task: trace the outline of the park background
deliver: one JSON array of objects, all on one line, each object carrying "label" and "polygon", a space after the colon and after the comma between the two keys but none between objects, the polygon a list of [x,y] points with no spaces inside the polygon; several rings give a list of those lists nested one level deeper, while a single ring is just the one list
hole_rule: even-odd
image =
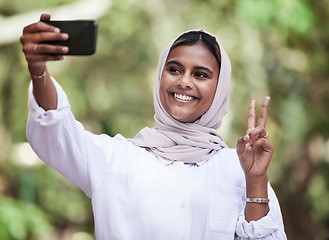
[{"label": "park background", "polygon": [[26,141],[25,131],[27,116],[27,93],[30,79],[19,41],[24,26],[39,20],[40,15],[45,12],[52,14],[52,20],[85,19],[96,19],[99,23],[96,55],[88,57],[66,57],[64,61],[48,64],[49,71],[61,84],[67,93],[75,116],[89,130],[95,133],[106,133],[112,136],[119,133],[132,138],[143,126],[153,127],[153,110],[152,89],[159,55],[166,45],[180,33],[188,29],[202,28],[217,35],[229,56],[232,64],[231,100],[229,109],[220,132],[230,147],[235,148],[237,138],[245,133],[248,102],[255,98],[259,110],[262,99],[267,95],[271,96],[267,128],[275,148],[275,152],[269,170],[269,177],[280,201],[288,240],[320,240],[329,239],[329,68],[328,60],[329,46],[329,0],[323,0],[138,0],[35,0],[31,1],[13,0],[0,0],[0,225],[0,239],[32,239],[93,240],[93,219],[90,201],[84,193],[63,177],[40,161],[32,152]]}]

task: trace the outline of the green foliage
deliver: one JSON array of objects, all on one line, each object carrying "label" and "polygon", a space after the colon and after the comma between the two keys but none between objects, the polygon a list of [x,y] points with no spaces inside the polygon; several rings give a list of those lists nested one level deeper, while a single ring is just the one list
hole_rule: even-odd
[{"label": "green foliage", "polygon": [[16,14],[22,13],[36,9],[48,8],[58,6],[60,6],[64,4],[68,4],[73,2],[77,2],[77,0],[40,0],[26,1],[23,5],[21,0],[15,0],[7,1],[3,0],[5,1],[0,2],[0,7],[1,5],[0,11],[0,15],[5,16],[12,16]]},{"label": "green foliage", "polygon": [[[20,61],[21,57],[21,48],[20,44],[16,43],[15,44],[7,46],[1,48],[0,61],[0,75],[1,93],[0,114],[1,118],[0,123],[1,123],[0,128],[4,128],[4,131],[10,131],[13,142],[20,142],[26,140],[25,133],[26,117],[28,112],[26,108],[26,89],[23,88],[28,84],[26,80],[27,76],[27,72],[23,70],[26,66],[25,62]],[[21,71],[17,71],[17,69],[22,69]]]},{"label": "green foliage", "polygon": [[4,197],[0,197],[0,239],[14,240],[22,239],[20,240],[29,239],[44,239],[50,232],[50,225],[49,221],[47,217],[38,207],[13,200],[14,199]]},{"label": "green foliage", "polygon": [[309,32],[314,23],[314,16],[308,4],[305,0],[291,0],[287,1],[283,0],[269,0],[265,1],[259,0],[237,0],[236,2],[238,11],[245,17],[254,23],[262,27],[268,27],[272,25],[280,27],[284,29],[295,31],[296,33],[304,35]]},{"label": "green foliage", "polygon": [[[310,209],[312,209],[312,217],[316,219],[318,221],[322,221],[323,219],[327,219],[329,216],[329,205],[327,204],[327,200],[329,197],[329,182],[328,178],[329,174],[329,164],[327,163],[321,163],[317,170],[318,174],[316,174],[311,183],[310,190],[307,198]],[[323,190],[325,189],[326,191]]]},{"label": "green foliage", "polygon": [[81,190],[72,184],[66,179],[50,168],[46,166],[35,169],[35,177],[38,206],[42,208],[44,212],[51,216],[52,222],[60,226],[71,224],[83,224],[92,223],[90,201]]}]

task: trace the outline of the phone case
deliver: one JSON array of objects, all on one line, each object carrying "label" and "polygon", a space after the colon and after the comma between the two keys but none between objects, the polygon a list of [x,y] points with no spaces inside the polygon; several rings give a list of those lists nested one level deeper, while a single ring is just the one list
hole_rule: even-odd
[{"label": "phone case", "polygon": [[45,21],[45,23],[58,27],[63,33],[68,33],[70,38],[66,41],[46,42],[45,43],[64,46],[69,46],[69,52],[65,55],[92,55],[96,52],[97,32],[98,23],[94,20],[73,20],[71,21]]}]

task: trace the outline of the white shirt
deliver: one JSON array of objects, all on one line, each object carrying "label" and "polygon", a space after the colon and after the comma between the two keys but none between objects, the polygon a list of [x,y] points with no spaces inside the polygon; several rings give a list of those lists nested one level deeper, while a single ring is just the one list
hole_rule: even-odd
[{"label": "white shirt", "polygon": [[113,137],[104,134],[95,135],[83,129],[82,124],[76,121],[72,113],[65,93],[54,79],[59,99],[57,109],[46,111],[39,107],[33,96],[31,84],[29,91],[29,114],[27,128],[27,137],[33,149],[45,163],[63,175],[83,190],[92,201],[95,226],[95,239],[100,240],[116,239],[123,240],[172,240],[259,239],[286,239],[279,203],[272,188],[268,184],[268,192],[270,200],[269,206],[270,210],[266,216],[257,221],[246,222],[244,214],[245,180],[235,149],[221,149],[209,159],[199,164],[187,164],[171,161],[158,157],[142,148],[136,146],[120,135]]}]

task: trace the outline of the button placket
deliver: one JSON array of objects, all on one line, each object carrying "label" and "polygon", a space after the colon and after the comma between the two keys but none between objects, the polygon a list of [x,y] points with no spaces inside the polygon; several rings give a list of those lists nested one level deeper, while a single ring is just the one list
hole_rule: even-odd
[{"label": "button placket", "polygon": [[183,165],[180,165],[180,175],[179,179],[181,179],[180,185],[181,189],[180,195],[177,199],[178,221],[178,230],[177,228],[178,234],[178,239],[189,239],[189,228],[190,224],[189,223],[191,219],[189,218],[191,217],[189,211],[188,204],[190,189],[190,183],[188,177],[188,170],[187,166]]}]

